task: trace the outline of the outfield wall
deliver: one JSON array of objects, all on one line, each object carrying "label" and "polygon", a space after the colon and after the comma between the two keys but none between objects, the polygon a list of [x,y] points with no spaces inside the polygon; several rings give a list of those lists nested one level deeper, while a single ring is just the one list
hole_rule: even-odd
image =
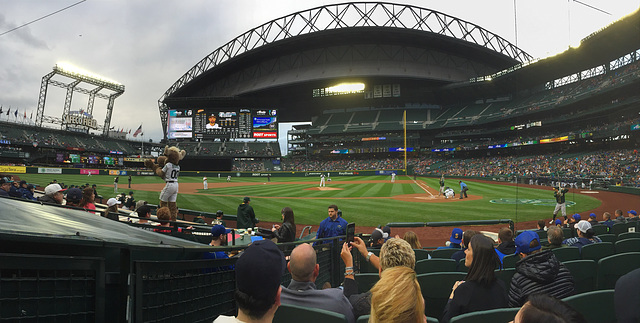
[{"label": "outfield wall", "polygon": [[[406,171],[399,169],[395,170],[360,170],[354,171],[350,170],[332,171],[283,171],[261,172],[209,171],[182,171],[180,176],[193,176],[197,177],[201,176],[214,177],[219,175],[226,178],[227,176],[238,177],[318,177],[322,174],[328,175],[328,177],[337,176],[369,176],[378,175],[389,176],[393,172],[399,175],[404,175]],[[150,170],[126,170],[104,169],[78,168],[37,167],[27,166],[0,166],[0,174],[59,174],[82,175],[90,175],[135,176],[151,176],[156,175]]]}]

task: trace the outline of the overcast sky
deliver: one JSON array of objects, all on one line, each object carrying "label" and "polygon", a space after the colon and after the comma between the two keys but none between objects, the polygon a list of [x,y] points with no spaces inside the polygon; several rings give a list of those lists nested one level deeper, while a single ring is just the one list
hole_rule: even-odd
[{"label": "overcast sky", "polygon": [[[252,28],[279,17],[318,6],[340,2],[309,0],[175,0],[88,0],[71,8],[4,35],[0,36],[0,104],[5,110],[10,107],[28,115],[36,110],[42,77],[51,71],[56,62],[65,61],[125,85],[125,93],[115,100],[111,126],[134,131],[142,123],[146,139],[160,140],[162,133],[157,102],[163,93],[183,74],[201,59],[227,42]],[[514,0],[479,1],[475,0],[409,0],[405,1],[387,1],[418,6],[438,11],[476,24],[516,44],[514,19],[517,18],[517,46],[537,58],[545,57],[562,51],[579,40],[638,8],[638,0],[580,0],[582,2],[610,13],[606,14],[574,1],[554,0],[516,1],[516,15],[514,15]],[[0,33],[44,16],[75,3],[80,0],[0,0]],[[66,91],[50,85],[44,114],[60,117]],[[101,125],[105,119],[107,100],[95,99],[94,116]],[[72,109],[79,109],[86,105],[88,96],[76,92]],[[0,120],[7,120],[4,114]]]}]

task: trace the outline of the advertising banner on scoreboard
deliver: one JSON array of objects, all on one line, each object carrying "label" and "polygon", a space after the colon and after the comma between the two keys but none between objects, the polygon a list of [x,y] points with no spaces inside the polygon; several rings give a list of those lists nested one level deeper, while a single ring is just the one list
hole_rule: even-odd
[{"label": "advertising banner on scoreboard", "polygon": [[0,166],[0,172],[5,173],[26,173],[26,167],[24,166]]},{"label": "advertising banner on scoreboard", "polygon": [[118,175],[122,176],[127,175],[127,171],[110,170],[109,171],[109,175],[114,175],[118,176]]},{"label": "advertising banner on scoreboard", "polygon": [[62,174],[62,169],[60,168],[45,168],[39,167],[38,169],[38,173],[41,174]]},{"label": "advertising banner on scoreboard", "polygon": [[97,169],[81,169],[80,172],[80,174],[85,175],[99,175],[99,170]]}]

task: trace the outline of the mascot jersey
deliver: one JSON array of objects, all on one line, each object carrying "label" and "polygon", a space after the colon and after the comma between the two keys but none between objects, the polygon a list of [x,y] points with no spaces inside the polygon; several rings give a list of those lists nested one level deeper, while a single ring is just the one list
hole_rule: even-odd
[{"label": "mascot jersey", "polygon": [[180,166],[179,165],[175,165],[169,162],[168,161],[162,169],[165,175],[163,179],[167,182],[175,182],[177,183],[180,170]]}]

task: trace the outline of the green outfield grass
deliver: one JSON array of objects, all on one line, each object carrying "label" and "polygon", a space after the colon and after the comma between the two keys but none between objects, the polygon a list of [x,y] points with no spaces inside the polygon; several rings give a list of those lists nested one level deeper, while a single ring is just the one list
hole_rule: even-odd
[{"label": "green outfield grass", "polygon": [[[327,205],[336,204],[343,212],[343,218],[364,226],[374,226],[391,222],[416,222],[500,219],[511,219],[518,222],[550,218],[555,204],[552,192],[547,186],[536,189],[466,181],[470,189],[469,194],[482,196],[481,200],[437,203],[404,202],[384,197],[425,192],[415,183],[389,183],[390,176],[350,176],[345,177],[333,177],[333,182],[327,182],[327,186],[343,189],[332,191],[313,191],[304,189],[316,187],[319,182],[318,177],[271,177],[272,185],[265,185],[266,178],[233,177],[232,182],[256,183],[253,185],[212,189],[212,184],[226,182],[226,178],[209,177],[210,191],[199,190],[198,194],[179,193],[178,206],[182,208],[212,212],[221,209],[227,214],[234,214],[243,196],[249,196],[258,218],[265,221],[280,221],[280,210],[286,206],[292,207],[298,224],[317,224],[327,216]],[[79,185],[86,183],[99,185],[98,193],[106,198],[113,196],[113,176],[101,175],[88,176],[84,175],[18,174],[23,179],[43,186],[55,178],[60,182]],[[600,201],[589,196],[568,194],[567,201],[576,203],[566,208],[569,214],[587,211],[599,207]],[[142,199],[157,205],[159,192],[134,190],[136,199]],[[158,176],[133,176],[133,184],[154,183],[164,183]],[[438,189],[438,178],[417,178],[429,186]],[[180,177],[180,183],[201,183],[202,177]],[[120,176],[119,192],[128,192],[126,176]],[[387,180],[383,183],[335,183],[361,180]],[[450,178],[445,184],[459,191],[458,181]],[[289,182],[310,182],[307,184],[294,184]],[[397,176],[402,181],[410,178],[403,176]],[[519,203],[515,204],[516,197]]]}]

